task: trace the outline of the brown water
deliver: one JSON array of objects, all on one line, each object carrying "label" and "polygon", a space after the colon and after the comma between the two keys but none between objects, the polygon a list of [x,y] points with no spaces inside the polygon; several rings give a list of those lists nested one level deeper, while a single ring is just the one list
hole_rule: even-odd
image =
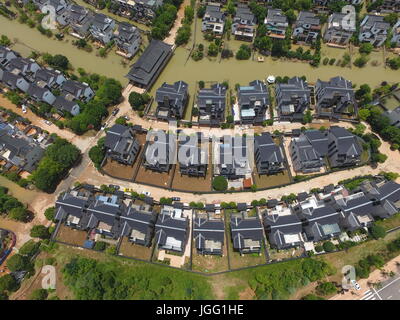
[{"label": "brown water", "polygon": [[25,204],[31,204],[33,201],[40,193],[36,191],[30,190],[25,189],[20,187],[16,184],[2,176],[0,176],[0,185],[8,188],[9,190],[9,194],[10,194]]},{"label": "brown water", "polygon": [[93,45],[93,52],[88,52],[76,48],[71,43],[74,38],[65,34],[65,39],[61,41],[41,35],[37,29],[30,29],[27,25],[21,24],[17,21],[12,21],[0,16],[0,35],[4,34],[10,38],[10,40],[14,42],[13,49],[25,56],[29,55],[32,50],[53,54],[62,54],[67,57],[75,69],[80,67],[91,73],[97,73],[117,79],[125,86],[129,81],[124,77],[129,70],[130,67],[122,64],[123,58],[115,54],[113,50],[109,52],[106,58],[102,58],[96,55],[97,51]]}]

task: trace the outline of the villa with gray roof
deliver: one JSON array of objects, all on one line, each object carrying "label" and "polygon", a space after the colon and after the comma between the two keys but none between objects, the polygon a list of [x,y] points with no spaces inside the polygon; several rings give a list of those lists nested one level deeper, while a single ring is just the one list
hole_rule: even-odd
[{"label": "villa with gray roof", "polygon": [[124,236],[127,237],[129,242],[147,247],[151,246],[152,241],[154,234],[154,230],[157,217],[156,213],[152,210],[152,206],[147,204],[138,204],[132,203],[128,206],[127,210],[123,211],[120,217],[120,236]]},{"label": "villa with gray roof", "polygon": [[301,11],[298,16],[293,31],[292,35],[295,40],[299,42],[310,44],[315,43],[321,30],[320,19],[317,15],[311,12],[305,11]]},{"label": "villa with gray roof", "polygon": [[155,227],[155,242],[159,249],[175,251],[179,253],[183,253],[187,242],[189,237],[189,221],[187,217],[183,213],[182,209],[175,208],[171,206],[164,206],[158,216],[157,221]]},{"label": "villa with gray roof", "polygon": [[117,52],[123,55],[127,58],[132,58],[137,52],[140,47],[142,41],[140,33],[138,28],[126,22],[120,22],[117,30],[115,34],[115,40],[117,47]]},{"label": "villa with gray roof", "polygon": [[59,195],[55,203],[55,220],[62,222],[66,225],[72,228],[79,229],[83,229],[83,225],[81,223],[83,217],[86,213],[86,209],[89,204],[89,200],[87,196],[80,195],[78,191],[75,190],[71,191],[67,191]]},{"label": "villa with gray roof", "polygon": [[346,14],[342,13],[334,13],[329,16],[328,21],[328,25],[325,32],[324,37],[324,41],[329,44],[342,46],[346,46],[349,42],[353,34],[356,30],[356,26],[349,23],[345,23],[347,18]]},{"label": "villa with gray roof", "polygon": [[177,145],[176,147],[176,139],[175,135],[171,134],[166,134],[162,131],[157,131],[161,134],[156,133],[147,143],[147,147],[145,153],[145,160],[143,164],[145,168],[153,171],[160,172],[165,172],[169,173],[173,163],[175,163]]},{"label": "villa with gray roof", "polygon": [[12,60],[16,58],[17,58],[18,54],[9,48],[4,46],[0,45],[0,67],[6,67],[10,62]]},{"label": "villa with gray roof", "polygon": [[310,90],[306,81],[298,77],[294,77],[289,79],[287,84],[285,83],[280,83],[276,85],[275,94],[278,113],[279,119],[282,121],[302,121],[305,113],[309,109],[310,103]]},{"label": "villa with gray roof", "polygon": [[213,84],[210,88],[203,88],[198,91],[196,108],[197,107],[199,111],[199,117],[198,122],[201,124],[219,127],[221,122],[224,122],[225,118],[226,96],[227,88],[218,82],[217,84]]},{"label": "villa with gray roof", "polygon": [[260,254],[264,239],[263,229],[262,224],[257,216],[253,217],[249,217],[246,212],[231,214],[230,221],[231,236],[233,243],[233,248],[241,254],[254,253],[258,253]]},{"label": "villa with gray roof", "polygon": [[52,105],[56,99],[56,98],[53,94],[46,86],[44,82],[40,82],[37,84],[32,82],[29,86],[27,93],[30,97],[30,99],[31,99],[37,102],[43,102]]},{"label": "villa with gray roof", "polygon": [[383,1],[375,0],[371,0],[372,3],[378,2],[377,10],[382,13],[390,13],[395,12],[399,13],[400,11],[400,1],[398,0],[381,0]]},{"label": "villa with gray roof", "polygon": [[289,146],[289,150],[293,165],[293,169],[297,172],[301,172],[306,173],[316,172],[320,171],[325,164],[325,157],[328,151],[328,136],[326,132],[322,132],[319,130],[308,130],[300,134],[299,138],[292,138]]},{"label": "villa with gray roof", "polygon": [[327,153],[331,168],[332,167],[340,167],[353,166],[359,164],[361,161],[361,156],[363,151],[361,146],[356,136],[347,130],[341,127],[333,126],[329,130],[328,153]]},{"label": "villa with gray roof", "polygon": [[17,72],[11,72],[4,70],[0,69],[0,81],[10,88],[12,90],[16,90],[18,89],[25,93],[28,91],[30,85],[28,81],[21,75]]},{"label": "villa with gray roof", "polygon": [[219,6],[215,5],[207,5],[205,14],[204,15],[202,19],[202,29],[200,29],[204,32],[210,32],[216,35],[222,36],[224,30],[225,20],[225,14],[221,11]]},{"label": "villa with gray roof", "polygon": [[205,177],[207,173],[208,159],[208,144],[202,147],[201,143],[204,139],[202,133],[198,133],[195,135],[180,135],[179,138],[178,158],[179,164],[179,169],[181,174],[196,177]]},{"label": "villa with gray roof", "polygon": [[264,132],[262,134],[254,137],[254,156],[255,162],[257,169],[258,175],[268,174],[266,175],[275,174],[281,172],[285,169],[283,153],[281,149],[273,140],[270,133]]},{"label": "villa with gray roof", "polygon": [[267,35],[272,38],[283,39],[285,38],[286,29],[288,28],[289,24],[288,25],[288,20],[286,16],[281,9],[269,9],[266,17],[264,21],[265,26],[266,24],[267,30]]},{"label": "villa with gray roof", "polygon": [[65,112],[67,112],[74,116],[78,115],[80,112],[80,108],[79,104],[75,101],[71,101],[62,96],[57,96],[53,104],[53,105],[61,114],[65,114]]},{"label": "villa with gray roof", "polygon": [[302,223],[297,215],[293,214],[282,215],[274,214],[267,214],[267,212],[264,216],[264,225],[268,239],[272,247],[281,250],[287,249],[295,247],[299,247],[304,241],[302,234],[303,230]]},{"label": "villa with gray roof", "polygon": [[243,124],[261,124],[266,118],[266,113],[270,104],[268,91],[266,86],[261,80],[255,80],[250,82],[248,86],[240,86],[238,89],[238,106],[240,110],[240,122]]},{"label": "villa with gray roof", "polygon": [[115,25],[115,21],[109,17],[105,15],[100,13],[96,13],[94,16],[89,30],[90,30],[92,37],[97,41],[105,45],[109,43],[112,39]]},{"label": "villa with gray roof", "polygon": [[94,96],[94,92],[89,85],[85,83],[72,80],[67,80],[62,84],[61,89],[61,94],[68,100],[75,100],[73,99],[80,100],[86,102],[90,101]]},{"label": "villa with gray roof", "polygon": [[71,4],[68,8],[67,13],[68,11],[68,17],[67,17],[69,25],[71,29],[70,34],[75,37],[81,39],[85,39],[90,33],[90,27],[93,20],[93,13],[87,9],[81,6],[75,4]]},{"label": "villa with gray roof", "polygon": [[126,126],[118,124],[114,124],[106,133],[106,137],[105,139],[104,146],[106,150],[106,157],[125,165],[133,165],[139,153],[140,149],[140,145],[135,137],[135,133],[131,127]]},{"label": "villa with gray roof", "polygon": [[394,127],[400,128],[400,104],[399,107],[396,108],[392,110],[388,110],[384,112],[384,115],[389,118],[390,124],[392,126],[396,126]]},{"label": "villa with gray roof", "polygon": [[366,15],[360,24],[360,30],[358,38],[360,42],[369,43],[376,47],[382,46],[386,40],[390,30],[390,24],[384,21],[384,16],[374,15]]},{"label": "villa with gray roof", "polygon": [[257,20],[255,16],[251,11],[249,7],[245,4],[240,4],[240,2],[237,6],[236,12],[232,22],[232,33],[237,40],[242,40],[252,42],[256,31]]},{"label": "villa with gray roof", "polygon": [[56,70],[48,68],[41,68],[36,72],[35,77],[35,81],[36,83],[40,82],[44,82],[48,88],[57,88],[61,86],[66,80],[65,76],[58,70]]},{"label": "villa with gray roof", "polygon": [[328,81],[317,80],[315,87],[316,107],[316,113],[318,117],[325,117],[335,119],[339,119],[345,117],[354,117],[356,113],[357,107],[352,82],[340,76],[332,78]]},{"label": "villa with gray roof", "polygon": [[40,68],[40,66],[32,59],[20,57],[15,57],[17,58],[12,59],[7,66],[7,70],[13,73],[17,74],[17,73],[27,77],[33,77],[35,74]]},{"label": "villa with gray roof", "polygon": [[225,228],[223,220],[209,213],[198,213],[193,219],[193,237],[198,254],[209,255],[223,255],[223,251],[225,232]]},{"label": "villa with gray roof", "polygon": [[185,110],[186,106],[188,102],[188,84],[183,81],[178,81],[173,84],[168,84],[164,82],[161,87],[157,89],[156,93],[155,98],[157,104],[156,117],[162,120],[178,120],[184,118]]},{"label": "villa with gray roof", "polygon": [[129,79],[132,84],[138,87],[148,89],[151,87],[169,60],[172,55],[172,46],[165,43],[159,40],[155,40],[153,39],[143,53],[132,67],[126,77]]},{"label": "villa with gray roof", "polygon": [[400,19],[398,19],[398,20],[395,24],[392,29],[392,33],[391,44],[393,44],[396,48],[400,47]]},{"label": "villa with gray roof", "polygon": [[152,21],[156,15],[156,10],[163,4],[163,0],[138,0],[134,1],[128,0],[112,0],[117,3],[121,6],[122,10],[119,11],[125,11],[130,13],[133,17],[135,21],[148,22]]}]

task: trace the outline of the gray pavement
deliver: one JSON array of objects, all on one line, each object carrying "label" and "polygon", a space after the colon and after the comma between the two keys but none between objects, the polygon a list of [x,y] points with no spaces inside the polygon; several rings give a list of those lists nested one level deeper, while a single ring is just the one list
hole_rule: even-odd
[{"label": "gray pavement", "polygon": [[381,283],[382,285],[380,289],[371,288],[371,289],[365,292],[363,296],[360,300],[400,300],[400,275],[396,275],[396,276],[389,279]]}]

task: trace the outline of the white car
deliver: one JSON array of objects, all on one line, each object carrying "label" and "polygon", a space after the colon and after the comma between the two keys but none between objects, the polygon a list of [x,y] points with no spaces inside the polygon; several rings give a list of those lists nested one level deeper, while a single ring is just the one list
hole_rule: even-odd
[{"label": "white car", "polygon": [[361,290],[361,287],[356,280],[352,280],[350,281],[353,286],[357,291]]},{"label": "white car", "polygon": [[53,123],[47,120],[45,120],[45,124],[48,124],[46,125],[51,126],[52,124]]},{"label": "white car", "polygon": [[22,105],[22,111],[23,113],[27,113],[27,107],[24,105]]},{"label": "white car", "polygon": [[151,194],[150,192],[146,191],[142,191],[142,195],[143,193],[144,195],[149,197]]}]

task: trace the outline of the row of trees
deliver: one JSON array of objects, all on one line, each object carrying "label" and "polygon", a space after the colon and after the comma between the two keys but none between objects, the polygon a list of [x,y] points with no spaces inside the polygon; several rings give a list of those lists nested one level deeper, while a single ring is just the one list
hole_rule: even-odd
[{"label": "row of trees", "polygon": [[168,36],[169,32],[173,25],[175,21],[177,14],[179,8],[183,1],[184,0],[166,0],[160,8],[158,8],[156,12],[156,16],[153,21],[152,24],[151,37],[155,39],[163,40],[164,38]]},{"label": "row of trees", "polygon": [[26,222],[28,221],[30,215],[24,204],[17,199],[8,194],[8,188],[0,186],[0,215],[6,215],[7,217],[17,221]]},{"label": "row of trees", "polygon": [[47,148],[44,156],[41,160],[36,170],[32,173],[31,178],[37,188],[41,190],[49,193],[53,192],[58,184],[72,167],[76,164],[81,155],[80,150],[75,146],[66,140],[55,136],[54,139],[54,143]]},{"label": "row of trees", "polygon": [[182,26],[178,29],[177,34],[175,40],[175,44],[179,46],[180,45],[182,45],[187,44],[190,38],[191,34],[191,25],[193,21],[194,17],[194,7],[192,6],[186,6],[185,9],[184,14],[184,18],[182,22]]}]

